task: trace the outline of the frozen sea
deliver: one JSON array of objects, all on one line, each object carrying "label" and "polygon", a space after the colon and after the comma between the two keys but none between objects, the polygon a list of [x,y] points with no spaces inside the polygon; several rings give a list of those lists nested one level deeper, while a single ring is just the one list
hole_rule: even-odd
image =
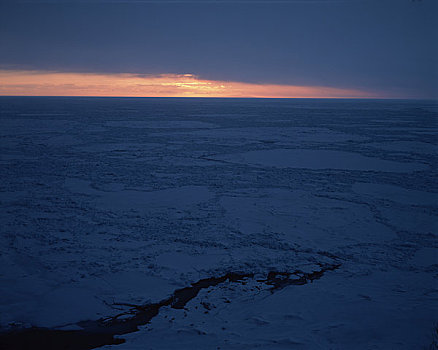
[{"label": "frozen sea", "polygon": [[[438,345],[438,266],[437,101],[375,100],[80,98],[0,97],[0,348],[45,348],[86,349],[96,346],[106,350],[162,349],[436,349]],[[133,323],[139,331],[111,332],[120,345],[73,345],[62,336],[104,331]],[[23,342],[29,330],[35,334],[57,330],[62,343]],[[160,304],[157,313],[144,322],[137,321],[149,306]],[[177,291],[196,292],[182,304]],[[230,273],[243,275],[235,279],[223,277]]]}]

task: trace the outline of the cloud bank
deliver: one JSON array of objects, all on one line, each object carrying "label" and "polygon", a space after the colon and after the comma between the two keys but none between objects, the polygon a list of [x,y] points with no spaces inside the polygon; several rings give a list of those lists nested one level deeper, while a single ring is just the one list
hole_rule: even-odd
[{"label": "cloud bank", "polygon": [[205,80],[191,74],[167,74],[153,75],[117,74],[63,73],[58,72],[0,70],[0,95],[29,96],[99,96],[138,97],[248,97],[271,98],[372,98],[391,97],[365,91],[358,90],[316,86],[302,86],[271,84],[261,84],[226,81]]},{"label": "cloud bank", "polygon": [[410,0],[290,1],[166,1],[39,1],[20,2],[0,0],[0,68],[5,70],[73,72],[109,75],[129,73],[156,76],[165,73],[178,75],[186,71],[197,75],[200,80],[242,82],[255,85],[290,86],[322,86],[346,90],[371,91],[378,95],[417,98],[438,98],[438,22],[436,18],[438,4],[436,0],[414,1]]}]

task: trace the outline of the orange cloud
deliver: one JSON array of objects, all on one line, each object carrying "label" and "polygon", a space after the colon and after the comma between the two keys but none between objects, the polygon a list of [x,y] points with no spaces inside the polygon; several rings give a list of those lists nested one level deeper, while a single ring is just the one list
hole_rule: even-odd
[{"label": "orange cloud", "polygon": [[247,83],[239,82],[205,80],[191,74],[173,74],[151,75],[121,74],[60,73],[60,72],[4,70],[0,70],[0,95],[19,96],[103,96],[126,97],[223,97],[296,98],[365,98],[380,97],[375,94],[358,90],[316,86],[303,86]]}]

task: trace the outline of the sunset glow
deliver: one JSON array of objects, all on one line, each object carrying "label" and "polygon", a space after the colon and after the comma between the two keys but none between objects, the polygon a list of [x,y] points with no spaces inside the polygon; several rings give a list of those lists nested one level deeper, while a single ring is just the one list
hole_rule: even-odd
[{"label": "sunset glow", "polygon": [[259,84],[225,81],[205,80],[191,74],[167,74],[155,75],[113,74],[65,73],[57,72],[0,70],[0,95],[19,96],[100,96],[131,97],[249,97],[272,98],[366,98],[381,97],[374,93],[356,90],[317,86],[299,86],[293,85]]}]

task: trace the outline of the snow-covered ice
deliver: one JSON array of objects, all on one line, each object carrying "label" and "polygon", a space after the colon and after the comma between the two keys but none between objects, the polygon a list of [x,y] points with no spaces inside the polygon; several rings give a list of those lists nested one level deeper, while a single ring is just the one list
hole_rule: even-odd
[{"label": "snow-covered ice", "polygon": [[[209,99],[34,98],[1,97],[0,102],[0,191],[0,325],[3,332],[35,326],[61,330],[81,331],[85,322],[129,312],[132,307],[162,302],[176,291],[202,279],[223,276],[230,272],[255,275],[239,283],[227,281],[201,290],[180,310],[164,304],[158,314],[136,332],[120,335],[126,343],[101,347],[107,349],[411,349],[431,348],[436,339],[438,319],[437,152],[437,102],[425,101]],[[270,271],[311,273],[332,264],[341,265],[304,284],[294,284],[272,291],[262,280]]]},{"label": "snow-covered ice", "polygon": [[427,170],[427,166],[423,164],[413,163],[403,163],[379,159],[374,157],[366,157],[352,152],[348,152],[327,150],[289,149],[277,149],[273,150],[264,150],[228,155],[224,157],[216,157],[222,160],[227,160],[231,162],[236,162],[253,165],[259,165],[267,167],[297,168],[312,169],[333,169],[348,170],[371,171],[398,172],[406,172],[418,170]]}]

